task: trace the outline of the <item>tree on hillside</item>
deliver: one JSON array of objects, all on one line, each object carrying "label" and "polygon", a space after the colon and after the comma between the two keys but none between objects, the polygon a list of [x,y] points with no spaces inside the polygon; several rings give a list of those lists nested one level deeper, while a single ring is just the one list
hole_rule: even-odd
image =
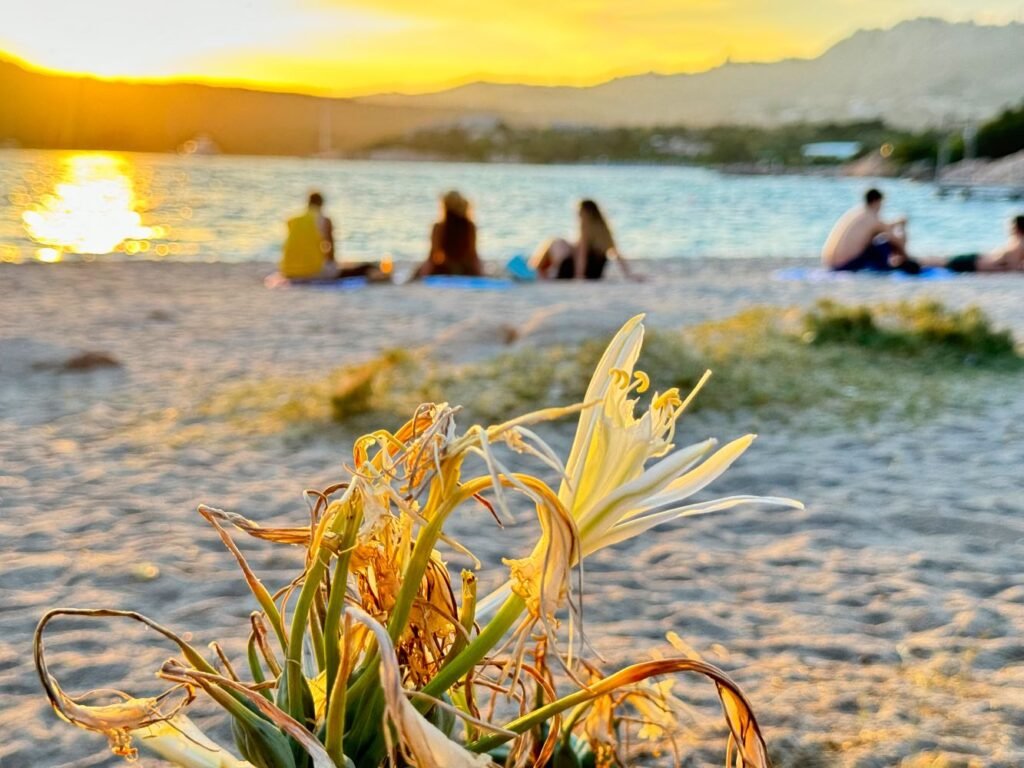
[{"label": "tree on hillside", "polygon": [[1007,109],[996,118],[983,125],[979,130],[977,136],[977,146],[978,154],[984,157],[998,158],[1024,150],[1024,103],[1014,109]]}]

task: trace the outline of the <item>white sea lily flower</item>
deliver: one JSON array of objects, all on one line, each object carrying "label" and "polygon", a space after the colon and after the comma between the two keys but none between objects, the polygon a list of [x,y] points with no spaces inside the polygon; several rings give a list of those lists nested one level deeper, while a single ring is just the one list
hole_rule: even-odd
[{"label": "white sea lily flower", "polygon": [[138,739],[137,743],[148,751],[181,768],[254,768],[252,763],[238,759],[214,742],[187,717],[180,714],[167,721],[160,722],[132,732],[133,736]]},{"label": "white sea lily flower", "polygon": [[[568,550],[563,539],[543,536],[530,556],[534,567],[527,568],[524,560],[517,561],[510,588],[521,597],[531,596],[533,606],[542,592],[549,596],[538,601],[548,606],[562,600],[568,589],[567,565],[608,546],[632,538],[661,523],[675,518],[711,513],[751,502],[801,508],[800,502],[779,497],[737,496],[688,505],[681,503],[713,482],[746,451],[756,436],[746,435],[713,452],[717,442],[709,440],[672,452],[676,421],[707,378],[706,374],[685,401],[676,388],[653,396],[651,405],[638,419],[635,415],[637,400],[630,397],[633,392],[642,393],[650,386],[646,373],[633,371],[643,343],[643,314],[628,321],[610,342],[590,382],[584,402],[593,406],[583,409],[557,498],[574,522],[579,539],[576,556]],[[507,595],[508,586],[483,601],[477,615],[485,614]],[[532,585],[523,582],[527,574],[535,581]]]}]

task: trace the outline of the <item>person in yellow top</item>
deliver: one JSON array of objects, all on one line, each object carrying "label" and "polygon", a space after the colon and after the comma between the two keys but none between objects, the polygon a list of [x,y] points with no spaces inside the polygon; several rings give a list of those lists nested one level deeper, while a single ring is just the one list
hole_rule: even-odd
[{"label": "person in yellow top", "polygon": [[293,281],[365,277],[372,281],[390,280],[390,264],[361,263],[342,268],[336,261],[333,222],[323,211],[324,199],[321,193],[313,192],[309,195],[307,211],[287,221],[287,236],[283,247],[279,270],[281,276]]}]

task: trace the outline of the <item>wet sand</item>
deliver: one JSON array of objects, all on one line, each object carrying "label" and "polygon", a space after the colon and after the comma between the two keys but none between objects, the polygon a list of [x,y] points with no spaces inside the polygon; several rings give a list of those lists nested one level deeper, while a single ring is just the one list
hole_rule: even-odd
[{"label": "wet sand", "polygon": [[[823,296],[862,301],[932,296],[955,306],[976,303],[1024,339],[1024,277],[971,277],[933,283],[858,280],[812,284],[772,280],[773,261],[667,264],[664,274],[643,284],[544,285],[481,293],[412,287],[382,287],[357,292],[267,291],[261,284],[267,265],[110,264],[0,266],[0,633],[0,760],[2,768],[117,765],[100,738],[60,723],[49,709],[31,664],[31,634],[40,614],[54,605],[134,608],[175,629],[192,631],[196,645],[237,635],[253,607],[231,559],[194,510],[200,501],[267,522],[298,521],[306,512],[299,492],[338,479],[353,436],[333,431],[301,441],[287,435],[238,440],[226,432],[206,432],[194,406],[234,381],[325,372],[383,349],[444,341],[443,352],[461,359],[495,355],[515,328],[520,347],[607,335],[634,312],[647,311],[651,327],[669,328],[729,315],[752,304],[801,305]],[[791,495],[806,501],[805,512],[741,510],[674,526],[588,560],[586,616],[590,639],[614,663],[658,646],[669,629],[738,679],[755,706],[779,766],[1016,766],[1024,764],[1024,498],[1024,398],[1018,385],[982,393],[970,407],[946,407],[924,419],[841,425],[800,420],[775,425],[747,415],[697,415],[684,423],[679,442],[731,437],[753,425],[763,434],[751,451],[712,491]],[[54,671],[71,691],[110,686],[154,691],[152,671],[173,652],[129,626],[83,624],[52,632],[48,645]],[[527,546],[532,527],[524,523],[495,535],[492,522],[466,514],[456,521],[454,533],[490,564]],[[278,585],[296,569],[300,553],[245,543],[252,562],[268,583]],[[723,735],[718,720],[708,720],[683,765],[717,763]],[[121,365],[62,373],[59,365],[85,351],[104,352]],[[701,680],[682,678],[674,691],[707,702],[714,694]],[[193,439],[167,440],[167,424],[197,428]],[[548,430],[555,448],[567,449],[571,427]]]}]

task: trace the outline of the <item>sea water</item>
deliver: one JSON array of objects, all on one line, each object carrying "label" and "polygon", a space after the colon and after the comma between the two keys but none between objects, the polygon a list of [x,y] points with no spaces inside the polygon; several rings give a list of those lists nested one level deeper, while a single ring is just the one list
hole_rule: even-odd
[{"label": "sea water", "polygon": [[925,257],[988,249],[1005,238],[1005,220],[1024,206],[1013,202],[938,196],[932,185],[899,180],[875,180],[806,176],[733,176],[702,168],[667,166],[517,165],[372,161],[19,150],[0,150],[0,260],[21,262],[108,259],[166,259],[192,261],[272,261],[278,257],[286,219],[302,210],[307,193],[315,189],[324,193],[343,258],[377,258],[387,254],[403,261],[425,257],[431,224],[438,216],[438,195],[454,187],[471,200],[479,232],[479,249],[484,258],[500,262],[518,253],[530,253],[545,237],[576,237],[576,201],[589,196],[602,205],[624,254],[639,258],[768,257],[814,257],[835,220],[873,184],[885,190],[887,216],[908,215],[911,251]]}]

